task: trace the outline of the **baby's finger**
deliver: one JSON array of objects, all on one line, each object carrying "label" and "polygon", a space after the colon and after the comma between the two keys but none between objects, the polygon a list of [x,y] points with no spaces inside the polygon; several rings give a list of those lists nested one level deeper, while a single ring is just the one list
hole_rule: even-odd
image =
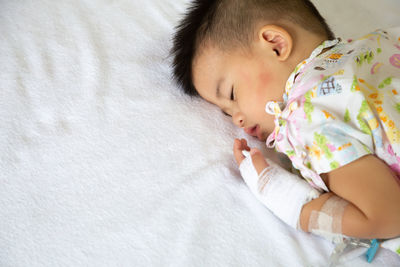
[{"label": "baby's finger", "polygon": [[262,153],[256,148],[252,148],[250,152],[252,159],[253,165],[255,168],[257,172],[257,174],[260,174],[265,168],[269,166],[264,157]]},{"label": "baby's finger", "polygon": [[245,158],[242,153],[242,145],[241,140],[237,139],[235,139],[234,142],[234,146],[233,151],[235,159],[238,165],[240,165],[240,164],[243,160]]},{"label": "baby's finger", "polygon": [[247,144],[247,140],[245,139],[241,139],[242,147],[242,149],[250,151],[250,148]]}]

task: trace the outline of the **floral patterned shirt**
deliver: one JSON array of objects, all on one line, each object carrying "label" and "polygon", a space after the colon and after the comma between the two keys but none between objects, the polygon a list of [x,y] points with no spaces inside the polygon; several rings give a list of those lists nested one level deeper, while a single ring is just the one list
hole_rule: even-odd
[{"label": "floral patterned shirt", "polygon": [[[266,104],[266,112],[275,115],[275,131],[267,138],[267,147],[274,147],[277,151],[285,153],[290,159],[293,165],[311,185],[320,190],[329,191],[320,176],[368,154],[373,154],[382,159],[400,176],[400,27],[386,30],[378,30],[354,41],[350,40],[346,42],[339,39],[326,41],[314,50],[310,57],[298,65],[288,79],[285,90],[283,103],[273,101]],[[330,49],[323,53],[324,48]]]}]

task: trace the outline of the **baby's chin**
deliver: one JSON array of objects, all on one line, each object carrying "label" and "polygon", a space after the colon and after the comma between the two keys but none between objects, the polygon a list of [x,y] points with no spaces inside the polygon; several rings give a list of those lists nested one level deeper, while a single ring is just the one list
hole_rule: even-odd
[{"label": "baby's chin", "polygon": [[268,139],[269,133],[267,131],[263,130],[263,128],[261,125],[260,133],[258,137],[257,135],[258,140],[262,141],[266,141],[267,137]]},{"label": "baby's chin", "polygon": [[265,142],[267,139],[268,135],[264,133],[263,133],[261,137],[261,139],[259,139],[260,141]]},{"label": "baby's chin", "polygon": [[260,135],[261,136],[258,136],[254,137],[258,139],[257,140],[264,142],[267,140],[268,136],[269,135],[265,132],[261,132]]}]

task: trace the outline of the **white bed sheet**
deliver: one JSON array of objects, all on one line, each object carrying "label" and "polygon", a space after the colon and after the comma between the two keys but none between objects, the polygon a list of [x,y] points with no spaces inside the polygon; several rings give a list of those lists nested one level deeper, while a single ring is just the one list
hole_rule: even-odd
[{"label": "white bed sheet", "polygon": [[[332,247],[329,243],[317,237],[290,229],[275,217],[254,198],[241,179],[231,152],[233,138],[246,136],[233,127],[229,119],[208,103],[183,96],[171,79],[169,51],[173,29],[186,5],[186,0],[86,0],[78,1],[24,0],[0,1],[0,266],[283,266],[325,266]],[[358,31],[367,32],[380,27],[399,25],[400,3],[394,0],[376,1],[321,1],[314,1],[339,36],[348,38]],[[371,265],[361,257],[341,266],[400,266],[400,259],[394,254],[381,250]],[[263,148],[263,144],[251,138],[251,145]]]}]

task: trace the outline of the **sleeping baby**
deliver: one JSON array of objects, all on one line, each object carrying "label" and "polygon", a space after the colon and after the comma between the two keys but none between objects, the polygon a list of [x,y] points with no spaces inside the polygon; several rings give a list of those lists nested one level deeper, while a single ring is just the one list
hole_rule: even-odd
[{"label": "sleeping baby", "polygon": [[287,171],[265,158],[259,150],[249,147],[245,139],[234,140],[233,153],[244,180],[256,197],[284,222],[295,228],[321,236],[337,244],[342,244],[349,240],[375,239],[375,249],[381,245],[400,254],[400,124],[400,28],[376,31],[357,39],[345,41],[335,37],[323,18],[309,0],[198,0],[193,2],[177,28],[172,49],[174,78],[186,94],[200,97],[217,106],[248,134],[266,142],[267,146],[287,155],[295,169],[300,172],[301,177]]}]

